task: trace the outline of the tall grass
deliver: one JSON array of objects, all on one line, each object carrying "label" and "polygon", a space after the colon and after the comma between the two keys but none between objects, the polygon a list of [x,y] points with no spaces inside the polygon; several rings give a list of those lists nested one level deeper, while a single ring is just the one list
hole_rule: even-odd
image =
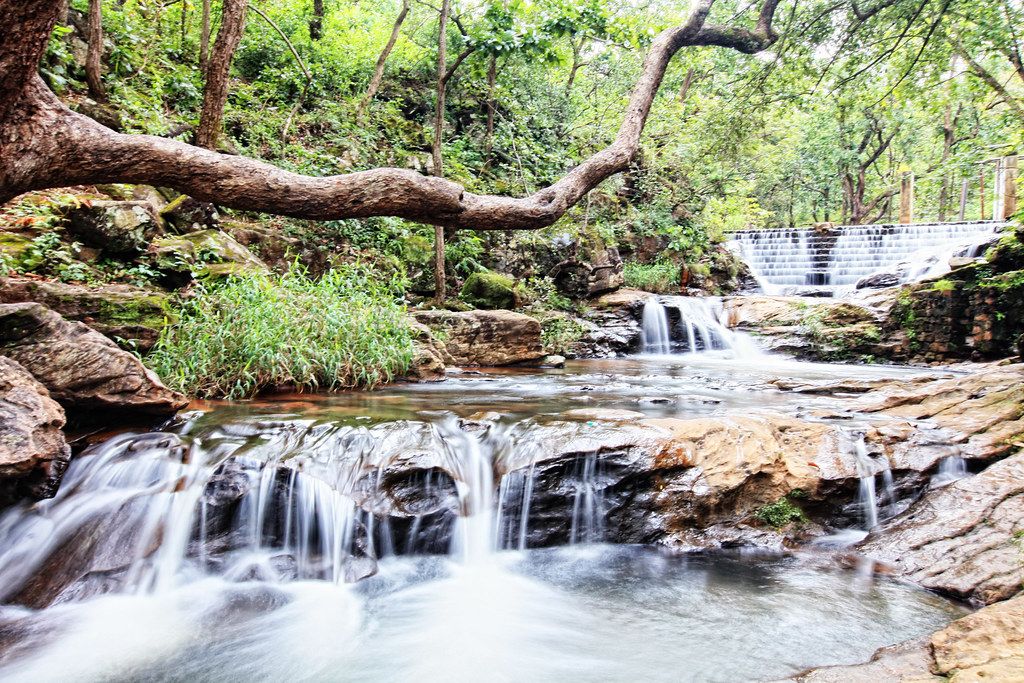
[{"label": "tall grass", "polygon": [[650,264],[643,264],[635,262],[625,262],[623,274],[626,287],[658,293],[666,293],[678,291],[680,279],[680,265],[666,262]]},{"label": "tall grass", "polygon": [[145,362],[171,386],[191,396],[205,398],[222,397],[235,399],[249,397],[262,390],[288,386],[305,390],[362,387],[369,388],[393,379],[408,370],[413,357],[413,337],[399,298],[401,284],[364,265],[352,265],[333,270],[316,281],[296,265],[282,275],[269,273],[237,275],[200,292],[185,303],[176,322],[166,328]]}]

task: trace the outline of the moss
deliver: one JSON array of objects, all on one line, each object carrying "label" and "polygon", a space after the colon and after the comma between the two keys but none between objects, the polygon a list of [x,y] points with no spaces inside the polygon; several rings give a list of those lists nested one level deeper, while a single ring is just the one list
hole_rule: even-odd
[{"label": "moss", "polygon": [[951,292],[957,288],[957,283],[949,279],[944,278],[935,282],[932,287],[933,291],[946,292]]},{"label": "moss", "polygon": [[31,238],[21,234],[8,232],[0,232],[0,252],[4,253],[15,260],[19,259],[26,250],[31,246],[32,242]]},{"label": "moss", "polygon": [[478,308],[485,309],[510,309],[515,308],[517,299],[515,289],[515,282],[511,277],[493,272],[478,272],[469,276],[461,291],[462,298],[468,303]]}]

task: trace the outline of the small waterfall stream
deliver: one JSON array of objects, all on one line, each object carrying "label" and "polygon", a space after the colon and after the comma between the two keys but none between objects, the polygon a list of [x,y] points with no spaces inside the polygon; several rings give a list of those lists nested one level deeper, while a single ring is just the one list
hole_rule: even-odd
[{"label": "small waterfall stream", "polygon": [[[709,297],[661,296],[648,299],[643,307],[641,345],[644,353],[655,354],[711,352],[715,351],[724,352],[733,357],[755,357],[762,354],[748,335],[729,329],[726,324],[727,317],[720,298]],[[678,318],[675,326],[671,324],[671,318]]]}]

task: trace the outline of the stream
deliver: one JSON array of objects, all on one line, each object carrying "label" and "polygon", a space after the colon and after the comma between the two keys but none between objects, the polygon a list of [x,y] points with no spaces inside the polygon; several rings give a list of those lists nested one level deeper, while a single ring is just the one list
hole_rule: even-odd
[{"label": "stream", "polygon": [[[780,391],[773,381],[907,379],[935,371],[896,367],[829,365],[713,352],[570,362],[563,370],[461,370],[442,383],[397,385],[379,391],[318,395],[288,395],[239,403],[200,403],[155,434],[118,434],[75,458],[55,499],[9,509],[0,520],[0,675],[3,681],[711,681],[774,680],[816,666],[864,661],[879,647],[924,635],[965,613],[965,608],[927,591],[839,564],[825,551],[681,553],[636,540],[616,509],[618,462],[600,449],[611,410],[653,418],[742,416],[763,409],[854,427],[870,418],[837,414],[835,396]],[[573,457],[548,462],[553,443]]]}]

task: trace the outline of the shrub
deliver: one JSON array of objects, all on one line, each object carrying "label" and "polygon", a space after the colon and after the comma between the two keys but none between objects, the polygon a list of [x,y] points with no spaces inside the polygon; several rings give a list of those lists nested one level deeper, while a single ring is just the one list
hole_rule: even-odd
[{"label": "shrub", "polygon": [[676,264],[665,262],[650,264],[644,264],[633,262],[626,262],[624,266],[624,280],[627,287],[658,293],[665,293],[675,291],[679,288],[680,274],[680,267]]},{"label": "shrub", "polygon": [[[785,526],[791,522],[803,522],[806,518],[802,510],[790,501],[786,496],[773,503],[764,505],[755,512],[755,517],[760,521],[774,527],[781,527]],[[801,489],[800,496],[793,497],[802,497],[806,495]]]},{"label": "shrub", "polygon": [[408,370],[413,357],[413,336],[398,298],[402,283],[397,278],[389,280],[365,265],[356,264],[330,271],[318,280],[310,279],[301,267],[294,265],[284,274],[257,273],[232,276],[200,292],[184,304],[176,322],[166,328],[146,361],[169,385],[194,397],[248,398],[263,389],[290,386],[302,389],[369,388],[393,379]]}]

